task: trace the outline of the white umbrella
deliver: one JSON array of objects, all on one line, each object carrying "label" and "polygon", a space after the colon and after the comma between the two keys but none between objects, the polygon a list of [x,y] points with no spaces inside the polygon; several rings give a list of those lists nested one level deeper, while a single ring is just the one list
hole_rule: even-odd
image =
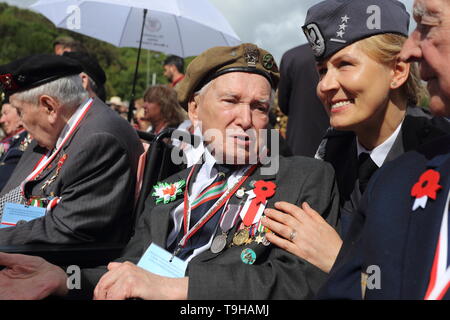
[{"label": "white umbrella", "polygon": [[197,55],[209,48],[216,46],[233,46],[239,44],[240,40],[222,14],[207,0],[40,0],[29,8],[44,15],[58,27],[67,29],[98,39],[105,41],[119,47],[139,47],[143,14],[143,9],[148,9],[142,40],[142,48],[146,49],[185,57]]},{"label": "white umbrella", "polygon": [[[41,0],[30,6],[30,9],[38,12],[44,15],[58,27],[63,28],[101,40],[105,41],[119,47],[139,47],[130,103],[134,103],[135,87],[141,47],[146,49],[185,57],[197,55],[209,48],[216,46],[231,46],[238,45],[241,41],[221,13],[207,0]],[[131,119],[134,105],[131,104],[128,118]]]}]

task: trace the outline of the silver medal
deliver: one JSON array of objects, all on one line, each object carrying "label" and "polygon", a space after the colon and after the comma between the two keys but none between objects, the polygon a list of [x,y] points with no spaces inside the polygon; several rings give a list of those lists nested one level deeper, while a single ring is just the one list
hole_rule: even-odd
[{"label": "silver medal", "polygon": [[263,237],[262,244],[265,246],[269,246],[271,243],[266,237],[265,233]]},{"label": "silver medal", "polygon": [[226,234],[222,234],[220,235],[219,235],[214,238],[210,248],[211,252],[215,254],[219,253],[224,249],[226,245],[227,236]]}]

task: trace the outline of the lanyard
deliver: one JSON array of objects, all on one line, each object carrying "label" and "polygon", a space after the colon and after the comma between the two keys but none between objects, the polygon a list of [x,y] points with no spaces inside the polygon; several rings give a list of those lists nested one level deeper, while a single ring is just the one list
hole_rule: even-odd
[{"label": "lanyard", "polygon": [[53,153],[50,149],[46,155],[42,156],[41,158],[35,166],[32,172],[21,184],[21,192],[23,197],[25,197],[25,184],[36,179],[49,164],[53,161],[64,145],[72,135],[79,124],[86,114],[90,108],[92,104],[93,100],[91,98],[82,108],[81,112],[77,116],[74,120],[73,125],[71,125],[69,129],[63,138],[61,143],[57,149]]},{"label": "lanyard", "polygon": [[183,211],[184,219],[184,235],[178,244],[178,248],[184,247],[189,239],[208,221],[212,218],[215,214],[229,199],[253,172],[256,169],[257,165],[254,165],[247,169],[243,176],[230,188],[222,194],[222,195],[214,204],[194,226],[190,230],[189,227],[191,215],[191,208],[189,203],[188,196],[189,183],[193,173],[195,169],[195,166],[192,168],[187,180],[184,196],[184,213]]}]

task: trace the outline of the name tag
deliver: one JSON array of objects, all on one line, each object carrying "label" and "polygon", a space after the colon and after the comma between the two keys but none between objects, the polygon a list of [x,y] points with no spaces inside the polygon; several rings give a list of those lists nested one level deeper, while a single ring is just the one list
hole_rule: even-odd
[{"label": "name tag", "polygon": [[146,270],[159,275],[172,278],[181,278],[185,276],[185,273],[188,263],[181,259],[177,257],[172,257],[172,254],[164,249],[152,243],[138,262],[138,266]]},{"label": "name tag", "polygon": [[4,207],[2,218],[0,224],[0,228],[4,228],[14,226],[21,222],[27,222],[34,219],[39,218],[45,215],[47,209],[43,208],[30,206],[26,206],[21,204],[11,203],[6,203]]}]

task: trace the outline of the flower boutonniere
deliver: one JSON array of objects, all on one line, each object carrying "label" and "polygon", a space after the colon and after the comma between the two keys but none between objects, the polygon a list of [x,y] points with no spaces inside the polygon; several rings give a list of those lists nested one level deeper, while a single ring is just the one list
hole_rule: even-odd
[{"label": "flower boutonniere", "polygon": [[172,183],[159,182],[153,187],[155,191],[151,195],[157,197],[156,202],[156,204],[162,203],[166,204],[176,200],[177,196],[182,194],[183,193],[183,189],[185,185],[185,180],[182,180]]},{"label": "flower boutonniere", "polygon": [[429,198],[436,200],[437,192],[443,187],[439,185],[440,177],[440,172],[430,169],[423,173],[420,177],[418,182],[412,187],[411,192],[411,196],[416,198],[414,202],[412,210],[414,211],[420,207],[424,209],[426,205]]}]

